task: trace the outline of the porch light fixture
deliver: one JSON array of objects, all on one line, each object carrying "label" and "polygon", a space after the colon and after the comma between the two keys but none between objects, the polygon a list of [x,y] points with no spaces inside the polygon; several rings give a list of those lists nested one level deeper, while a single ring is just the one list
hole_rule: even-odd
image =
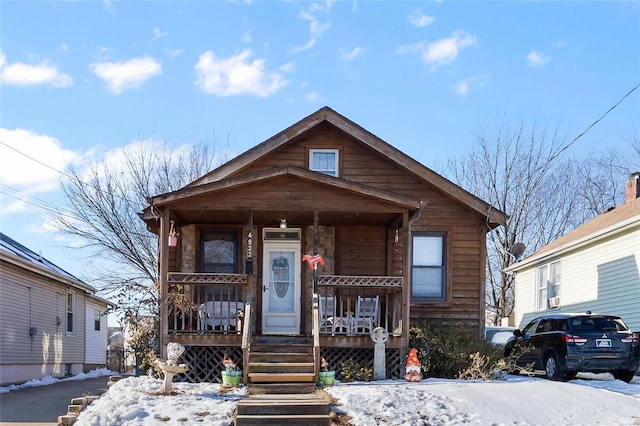
[{"label": "porch light fixture", "polygon": [[280,225],[280,229],[285,229],[287,228],[287,224],[286,219],[281,219]]}]

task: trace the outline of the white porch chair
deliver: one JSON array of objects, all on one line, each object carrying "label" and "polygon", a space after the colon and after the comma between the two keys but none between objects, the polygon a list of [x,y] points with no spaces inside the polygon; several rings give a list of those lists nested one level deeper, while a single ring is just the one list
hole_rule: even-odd
[{"label": "white porch chair", "polygon": [[238,311],[242,311],[244,307],[243,302],[227,301],[210,301],[200,305],[198,309],[199,323],[199,330],[202,331],[206,329],[206,326],[210,326],[215,329],[215,327],[222,326],[224,332],[227,332],[229,326],[237,327],[237,319]]},{"label": "white porch chair", "polygon": [[353,327],[354,331],[370,331],[377,325],[378,321],[379,300],[379,296],[367,297],[358,296],[356,303],[356,309]]},{"label": "white porch chair", "polygon": [[319,311],[319,323],[320,321],[319,329],[326,332],[329,331],[334,331],[334,319],[336,311],[336,303],[334,296],[325,296],[319,295],[319,302],[318,307]]}]

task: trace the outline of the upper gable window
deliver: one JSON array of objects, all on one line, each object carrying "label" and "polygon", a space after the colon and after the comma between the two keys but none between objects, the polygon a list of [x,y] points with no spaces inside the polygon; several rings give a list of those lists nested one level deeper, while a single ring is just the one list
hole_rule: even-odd
[{"label": "upper gable window", "polygon": [[309,149],[309,168],[310,170],[326,174],[335,177],[339,176],[338,163],[339,165],[339,151],[336,149]]}]

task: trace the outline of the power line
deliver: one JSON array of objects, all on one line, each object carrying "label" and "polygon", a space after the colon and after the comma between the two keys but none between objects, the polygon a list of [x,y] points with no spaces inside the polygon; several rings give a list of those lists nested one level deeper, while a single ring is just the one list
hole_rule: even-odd
[{"label": "power line", "polygon": [[112,193],[92,184],[86,183],[81,180],[77,177],[64,172],[57,169],[17,149],[7,144],[0,140],[0,144],[27,158],[37,163],[54,171],[59,174],[64,176],[74,181],[77,181],[81,186],[85,186],[95,190],[103,194],[107,194],[126,202],[131,201],[126,198],[115,193]]},{"label": "power line", "polygon": [[618,106],[630,95],[636,90],[640,87],[640,82],[636,86],[629,90],[626,94],[622,96],[618,102],[617,102],[605,112],[596,120],[592,123],[582,132],[572,140],[568,144],[563,147],[549,159],[549,162],[552,161],[559,156],[563,152],[573,145],[574,143],[588,132],[606,116]]},{"label": "power line", "polygon": [[[43,200],[25,193],[17,189],[5,184],[0,184],[3,188],[0,192],[1,193],[17,200],[57,214],[63,214],[69,216],[73,218],[79,218],[74,212],[67,210],[56,205]],[[8,192],[12,192],[14,194],[19,194],[22,196],[13,195]],[[28,200],[31,199],[32,201]]]},{"label": "power line", "polygon": [[0,140],[0,144],[1,144],[17,153],[22,155],[35,162],[56,172],[69,178],[74,179],[74,177],[51,166],[23,152],[22,152],[15,148],[1,141]]}]

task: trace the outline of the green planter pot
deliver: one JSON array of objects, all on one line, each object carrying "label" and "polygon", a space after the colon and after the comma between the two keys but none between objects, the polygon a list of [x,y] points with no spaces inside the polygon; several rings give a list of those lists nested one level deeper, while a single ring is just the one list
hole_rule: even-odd
[{"label": "green planter pot", "polygon": [[224,385],[238,386],[242,378],[242,372],[240,371],[222,371],[222,380]]},{"label": "green planter pot", "polygon": [[334,384],[335,378],[335,371],[330,371],[328,372],[319,372],[320,379],[322,383],[323,386],[330,386]]}]

